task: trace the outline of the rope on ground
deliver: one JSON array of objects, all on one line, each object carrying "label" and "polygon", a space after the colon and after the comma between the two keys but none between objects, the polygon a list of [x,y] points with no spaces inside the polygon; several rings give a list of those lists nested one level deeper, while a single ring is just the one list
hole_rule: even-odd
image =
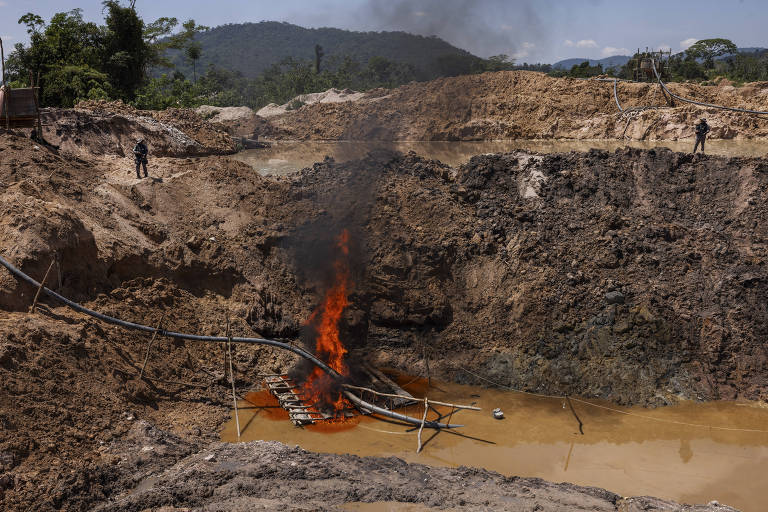
[{"label": "rope on ground", "polygon": [[[735,427],[724,427],[692,423],[650,416],[622,410],[607,406],[593,403],[582,399],[572,397],[568,397],[571,400],[589,406],[628,416],[638,417],[643,419],[689,427],[704,428],[715,430],[754,433],[768,433],[768,430],[739,428]],[[537,393],[516,389],[496,382],[479,375],[459,365],[453,364],[454,367],[494,385],[494,386],[514,392],[541,398],[562,400],[567,397],[557,395],[550,395]]]},{"label": "rope on ground", "polygon": [[680,101],[702,106],[737,112],[761,115],[768,115],[768,111],[761,111],[724,106],[697,101],[681,97],[671,92],[662,81],[655,65],[655,62],[652,58],[651,62],[654,73],[662,89],[672,97]]}]

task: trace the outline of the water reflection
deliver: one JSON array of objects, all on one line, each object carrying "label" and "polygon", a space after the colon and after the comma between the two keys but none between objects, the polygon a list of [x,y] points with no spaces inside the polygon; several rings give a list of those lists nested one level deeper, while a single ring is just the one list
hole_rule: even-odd
[{"label": "water reflection", "polygon": [[[587,141],[543,140],[511,140],[506,141],[454,142],[435,141],[425,142],[277,142],[270,149],[246,150],[233,157],[249,164],[262,174],[284,175],[310,166],[328,156],[338,161],[347,161],[363,157],[370,151],[378,149],[389,149],[404,152],[413,151],[427,158],[439,160],[451,166],[457,166],[467,162],[472,156],[487,153],[501,153],[520,149],[545,153],[576,151],[588,151],[593,148],[612,151],[626,146],[648,149],[659,147],[666,147],[675,151],[690,152],[694,141],[630,141],[626,142],[606,140]],[[765,156],[768,152],[768,143],[756,141],[713,140],[707,142],[707,154],[731,156]]]},{"label": "water reflection", "polygon": [[690,444],[690,441],[686,439],[680,439],[680,447],[678,451],[680,456],[680,458],[683,463],[688,463],[693,456],[693,451]]}]

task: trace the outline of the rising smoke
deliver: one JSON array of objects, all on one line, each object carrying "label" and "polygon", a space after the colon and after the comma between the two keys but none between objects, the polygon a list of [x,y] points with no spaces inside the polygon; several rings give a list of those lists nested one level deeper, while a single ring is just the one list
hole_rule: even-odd
[{"label": "rising smoke", "polygon": [[546,28],[539,15],[549,9],[552,0],[374,0],[365,3],[358,15],[379,30],[398,30],[426,36],[435,35],[458,47],[482,57],[503,53],[519,59],[526,57],[525,53],[545,41]]}]

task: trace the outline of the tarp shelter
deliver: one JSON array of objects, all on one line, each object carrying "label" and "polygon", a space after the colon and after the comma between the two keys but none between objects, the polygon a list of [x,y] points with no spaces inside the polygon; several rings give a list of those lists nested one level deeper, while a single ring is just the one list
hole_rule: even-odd
[{"label": "tarp shelter", "polygon": [[39,109],[39,89],[33,82],[32,75],[30,74],[31,87],[23,88],[11,88],[6,80],[3,44],[0,37],[0,65],[2,65],[2,74],[0,84],[0,127],[8,129],[15,128],[40,128]]},{"label": "tarp shelter", "polygon": [[0,87],[0,126],[7,128],[33,128],[37,125],[39,109],[38,108],[38,100],[39,88],[35,87],[23,88],[11,88],[4,85]]}]

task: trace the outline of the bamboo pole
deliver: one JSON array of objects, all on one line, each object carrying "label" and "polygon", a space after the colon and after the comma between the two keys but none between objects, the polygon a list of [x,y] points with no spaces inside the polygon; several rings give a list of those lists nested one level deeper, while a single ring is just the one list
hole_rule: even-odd
[{"label": "bamboo pole", "polygon": [[429,403],[427,398],[425,396],[424,401],[424,412],[417,436],[418,445],[417,448],[417,455],[422,449],[422,443],[421,438],[423,429],[426,421],[427,413],[429,409]]},{"label": "bamboo pole", "polygon": [[51,270],[55,262],[55,257],[51,262],[40,284],[36,293],[32,304],[30,308],[29,313],[34,313],[41,292],[43,288]]},{"label": "bamboo pole", "polygon": [[237,433],[237,438],[239,443],[241,436],[241,432],[239,418],[239,413],[238,409],[235,379],[233,368],[231,346],[232,343],[230,333],[230,326],[229,315],[227,318],[227,330],[226,335],[228,339],[227,344],[227,349],[229,364],[229,369],[232,387],[232,391],[235,414]]},{"label": "bamboo pole", "polygon": [[151,348],[155,340],[157,335],[161,328],[165,315],[165,311],[162,315],[157,327],[150,340],[147,347],[143,364],[139,376],[140,381],[143,377],[144,373],[148,360],[150,354]]},{"label": "bamboo pole", "polygon": [[[348,384],[342,384],[343,387],[360,391],[369,392],[379,396],[398,398],[406,398],[410,401],[414,401],[414,398],[401,395],[384,393],[376,391],[372,389]],[[434,405],[438,405],[455,408],[456,409],[463,409],[479,411],[482,409],[471,405],[470,406],[447,403],[433,400],[429,402]]]}]

